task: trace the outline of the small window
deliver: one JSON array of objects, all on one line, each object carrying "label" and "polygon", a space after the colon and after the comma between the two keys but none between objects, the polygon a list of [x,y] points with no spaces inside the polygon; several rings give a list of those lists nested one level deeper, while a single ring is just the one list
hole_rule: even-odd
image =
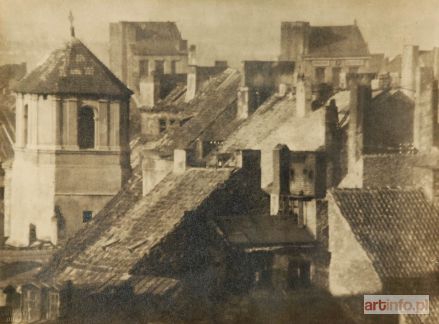
[{"label": "small window", "polygon": [[166,129],[166,120],[164,119],[160,119],[159,122],[159,129],[160,133],[164,132]]},{"label": "small window", "polygon": [[307,173],[307,169],[303,169],[303,174],[306,175]]},{"label": "small window", "polygon": [[313,175],[314,177],[313,172],[311,169],[308,174],[309,179],[312,180],[313,180]]},{"label": "small window", "polygon": [[165,74],[164,73],[164,61],[162,60],[156,60],[155,63],[155,70],[156,74],[161,75]]},{"label": "small window", "polygon": [[174,125],[175,123],[175,119],[171,119],[170,121],[170,125]]},{"label": "small window", "polygon": [[315,79],[317,83],[324,83],[325,81],[325,68],[321,67],[317,67],[315,70]]},{"label": "small window", "polygon": [[93,213],[91,212],[93,211],[83,211],[83,223],[86,223],[92,220]]},{"label": "small window", "polygon": [[139,61],[139,76],[140,78],[144,78],[148,76],[149,74],[149,64],[148,60],[144,60],[144,59]]},{"label": "small window", "polygon": [[290,169],[290,181],[294,181],[295,179],[295,170],[294,169]]}]

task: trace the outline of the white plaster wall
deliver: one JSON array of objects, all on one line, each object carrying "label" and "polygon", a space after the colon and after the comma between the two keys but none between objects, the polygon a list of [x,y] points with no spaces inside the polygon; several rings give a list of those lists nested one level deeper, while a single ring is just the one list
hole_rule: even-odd
[{"label": "white plaster wall", "polygon": [[54,199],[55,171],[53,157],[48,154],[33,152],[16,151],[12,171],[10,206],[11,210],[10,235],[7,243],[16,246],[27,246],[29,243],[29,228],[30,224],[36,225],[37,238],[43,240],[51,240],[52,231],[51,224],[51,219],[54,215]]},{"label": "white plaster wall", "polygon": [[336,296],[356,295],[357,294],[376,293],[382,291],[382,283],[378,275],[375,270],[371,261],[355,237],[348,223],[342,215],[331,194],[328,194],[329,249],[331,256],[331,260],[329,270],[329,289],[331,293]]}]

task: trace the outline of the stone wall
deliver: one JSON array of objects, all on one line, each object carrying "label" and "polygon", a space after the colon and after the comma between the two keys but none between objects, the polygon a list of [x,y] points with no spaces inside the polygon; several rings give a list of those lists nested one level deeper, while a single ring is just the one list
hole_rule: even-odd
[{"label": "stone wall", "polygon": [[331,253],[331,260],[329,270],[329,291],[335,296],[351,295],[371,293],[376,293],[382,290],[382,282],[375,271],[371,261],[362,247],[355,237],[348,223],[343,217],[339,209],[331,195],[328,195],[329,252]]}]

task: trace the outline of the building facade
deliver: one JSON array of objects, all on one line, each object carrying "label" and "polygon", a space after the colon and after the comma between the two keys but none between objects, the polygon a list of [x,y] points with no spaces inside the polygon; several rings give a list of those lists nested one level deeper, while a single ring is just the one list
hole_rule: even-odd
[{"label": "building facade", "polygon": [[65,47],[54,52],[45,63],[33,71],[15,87],[16,97],[16,140],[14,149],[15,158],[9,172],[5,201],[5,235],[8,239],[8,244],[18,246],[26,246],[37,240],[49,241],[56,245],[70,236],[91,219],[119,190],[130,174],[129,140],[128,136],[129,122],[129,99],[132,92],[120,81],[77,39],[73,37]]},{"label": "building facade", "polygon": [[110,24],[110,67],[117,77],[127,84],[130,89],[133,89],[138,106],[146,105],[150,106],[154,105],[154,98],[150,96],[154,91],[154,83],[157,83],[158,79],[162,79],[160,83],[162,88],[164,83],[168,84],[169,89],[173,88],[174,83],[183,81],[187,72],[189,61],[189,53],[195,51],[195,47],[188,48],[187,41],[182,39],[180,32],[175,22],[118,22]]},{"label": "building facade", "polygon": [[369,68],[370,62],[370,55],[367,44],[364,39],[359,28],[356,24],[344,26],[311,26],[309,22],[299,22],[282,22],[281,27],[281,49],[280,60],[296,62],[297,72],[305,75],[310,78],[314,84],[326,83],[331,84],[336,88],[346,88],[347,79],[350,74],[361,72],[362,69]]}]

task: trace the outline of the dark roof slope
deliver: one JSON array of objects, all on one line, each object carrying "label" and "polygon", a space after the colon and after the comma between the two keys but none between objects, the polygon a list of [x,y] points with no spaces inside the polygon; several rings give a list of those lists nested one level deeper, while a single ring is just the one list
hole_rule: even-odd
[{"label": "dark roof slope", "polygon": [[349,25],[347,26],[312,26],[311,28],[309,42],[309,50],[307,56],[312,57],[320,57],[324,58],[335,57],[362,57],[369,56],[369,52],[367,44],[364,39],[358,26],[354,25]]},{"label": "dark roof slope", "polygon": [[380,188],[378,189],[333,189],[332,194],[343,216],[349,224],[356,238],[371,259],[376,270],[381,278],[416,278],[439,270],[438,266],[439,246],[437,239],[439,235],[439,212],[426,198],[420,190]]},{"label": "dark roof slope", "polygon": [[129,199],[130,195],[122,193],[115,206],[107,205],[104,209],[86,229],[78,232],[61,253],[57,255],[56,260],[44,274],[46,280],[53,278],[60,283],[71,279],[75,285],[86,287],[103,287],[120,283],[130,279],[130,272],[135,264],[148,255],[153,247],[157,245],[183,221],[188,212],[194,210],[215,190],[230,177],[232,169],[199,169],[189,169],[182,175],[170,174],[156,186],[154,190],[144,197]]},{"label": "dark roof slope", "polygon": [[128,97],[133,93],[100,61],[79,39],[72,38],[65,47],[54,51],[45,62],[30,73],[15,86],[14,91],[22,93],[51,94],[95,95],[97,96]]},{"label": "dark roof slope", "polygon": [[237,93],[240,83],[241,74],[237,71],[229,68],[220,74],[210,79],[202,88],[192,100],[187,103],[180,103],[179,109],[186,117],[194,116],[181,127],[173,129],[162,138],[155,148],[163,155],[170,155],[175,148],[186,148],[192,144],[195,140],[206,135],[206,140],[211,140],[216,139],[221,140],[224,138],[223,129],[226,128],[230,130],[234,128],[236,124]]}]

